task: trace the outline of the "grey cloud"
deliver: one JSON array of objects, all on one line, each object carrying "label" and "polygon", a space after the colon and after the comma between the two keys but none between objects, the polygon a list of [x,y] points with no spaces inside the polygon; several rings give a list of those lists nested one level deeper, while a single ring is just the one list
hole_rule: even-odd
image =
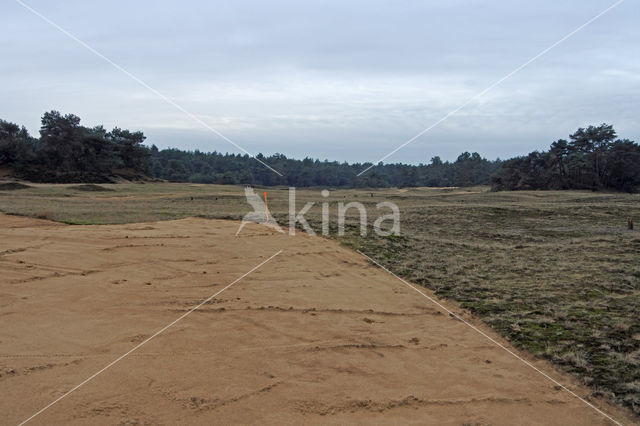
[{"label": "grey cloud", "polygon": [[[557,2],[495,1],[402,2],[376,1],[172,2],[95,2],[31,0],[29,4],[252,151],[353,161],[374,161],[612,3],[598,0]],[[435,155],[451,159],[464,150],[473,150],[492,158],[509,156],[544,147],[582,125],[610,121],[622,136],[639,139],[640,127],[636,119],[640,88],[640,34],[637,29],[638,2],[627,1],[387,161],[421,162]],[[4,30],[0,45],[4,60],[0,64],[0,117],[25,124],[35,133],[39,118],[44,110],[55,109],[79,114],[87,124],[117,125],[146,131],[150,142],[160,146],[236,152],[233,147],[207,131],[14,2],[0,5],[0,24]]]}]

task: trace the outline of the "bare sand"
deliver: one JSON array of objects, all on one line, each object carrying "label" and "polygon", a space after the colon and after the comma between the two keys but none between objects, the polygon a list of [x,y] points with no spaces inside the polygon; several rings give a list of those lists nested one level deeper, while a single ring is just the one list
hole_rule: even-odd
[{"label": "bare sand", "polygon": [[[31,219],[0,215],[0,422],[13,425],[24,420],[279,250],[284,252],[33,419],[32,424],[120,424],[305,423],[530,424],[611,424],[600,414],[531,369],[382,270],[333,241],[301,234],[291,238],[259,225],[249,225],[235,238],[238,222],[197,219],[111,226],[67,226]],[[590,393],[544,362],[535,361],[535,365],[548,371],[582,395]],[[623,422],[628,422],[627,413],[598,400],[593,402]],[[472,317],[448,302],[448,307],[477,323]]]}]

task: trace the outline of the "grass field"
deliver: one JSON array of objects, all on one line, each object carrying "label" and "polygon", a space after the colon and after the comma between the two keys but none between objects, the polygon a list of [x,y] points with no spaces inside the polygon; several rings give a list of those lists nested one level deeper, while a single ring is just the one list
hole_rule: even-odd
[{"label": "grass field", "polygon": [[[626,230],[626,217],[640,218],[640,195],[567,191],[490,193],[484,187],[464,189],[425,189],[335,190],[326,200],[320,196],[320,189],[297,190],[297,211],[309,200],[317,203],[305,216],[315,230],[320,231],[320,202],[329,202],[331,207],[331,238],[337,238],[344,244],[367,254],[399,275],[436,291],[438,295],[459,302],[516,345],[552,362],[590,386],[595,394],[608,397],[640,413],[640,232]],[[0,190],[0,211],[75,224],[105,224],[167,220],[194,216],[240,220],[249,210],[242,187],[234,186],[148,183],[108,185],[93,187],[66,185],[34,185],[30,188]],[[358,201],[368,206],[370,225],[377,216],[375,203],[390,200],[401,208],[401,236],[379,237],[371,232],[365,237],[360,237],[358,217],[348,217],[346,235],[338,238],[336,203]],[[285,188],[268,188],[270,210],[281,225],[287,225],[288,193]]]}]

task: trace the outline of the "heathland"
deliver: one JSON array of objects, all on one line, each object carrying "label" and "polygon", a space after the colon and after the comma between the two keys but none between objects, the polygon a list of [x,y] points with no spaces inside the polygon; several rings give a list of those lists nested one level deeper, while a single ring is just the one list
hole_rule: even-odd
[{"label": "heathland", "polygon": [[[360,250],[403,278],[423,286],[465,308],[518,348],[548,361],[589,387],[592,396],[606,397],[640,414],[640,233],[627,229],[627,217],[640,217],[640,195],[583,191],[542,191],[490,192],[487,187],[435,188],[332,190],[327,198],[320,197],[320,189],[297,190],[297,211],[307,202],[316,202],[305,216],[318,234],[321,228],[321,202],[329,203],[330,236],[350,248]],[[65,185],[33,184],[0,188],[0,211],[76,225],[140,223],[195,217],[218,219],[241,219],[250,209],[245,199],[243,187],[226,185],[148,183],[144,184]],[[380,214],[375,205],[382,201],[391,201],[399,206],[401,214],[401,235],[384,237],[371,232],[373,222]],[[361,201],[369,213],[367,236],[360,236],[360,222],[356,210],[349,211],[345,236],[337,236],[337,202]],[[281,225],[288,226],[289,193],[286,187],[259,189],[268,192],[270,212]]]}]

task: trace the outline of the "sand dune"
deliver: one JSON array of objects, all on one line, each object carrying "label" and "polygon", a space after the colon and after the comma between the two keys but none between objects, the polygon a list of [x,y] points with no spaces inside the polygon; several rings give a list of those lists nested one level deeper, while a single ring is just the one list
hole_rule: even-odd
[{"label": "sand dune", "polygon": [[[247,226],[236,238],[237,222],[199,219],[112,226],[67,226],[25,218],[0,216],[0,408],[2,423],[15,424],[21,422],[201,302],[277,252],[282,253],[33,419],[34,424],[70,424],[353,423],[492,424],[610,424],[604,417],[380,269],[335,242],[302,234],[292,238],[258,225]],[[536,364],[568,384],[582,396],[590,393],[538,360]],[[602,402],[593,402],[623,422],[625,413]],[[463,312],[454,305],[446,304],[452,311]]]}]

